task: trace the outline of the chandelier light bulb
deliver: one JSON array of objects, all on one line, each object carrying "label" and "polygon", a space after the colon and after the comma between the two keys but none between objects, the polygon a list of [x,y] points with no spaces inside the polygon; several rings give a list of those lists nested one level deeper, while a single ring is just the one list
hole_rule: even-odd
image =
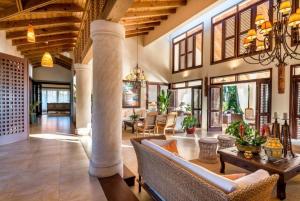
[{"label": "chandelier light bulb", "polygon": [[266,21],[264,16],[260,14],[261,15],[257,15],[255,20],[255,24],[258,26],[262,25],[265,21]]},{"label": "chandelier light bulb", "polygon": [[255,39],[257,38],[256,31],[255,29],[251,29],[248,31],[247,38],[250,42],[251,42]]},{"label": "chandelier light bulb", "polygon": [[300,14],[296,13],[292,14],[291,14],[288,21],[288,26],[293,27],[295,27],[300,24]]},{"label": "chandelier light bulb", "polygon": [[279,11],[282,15],[286,15],[290,13],[288,12],[290,12],[292,8],[291,4],[292,3],[288,0],[286,1],[281,2],[279,7]]}]

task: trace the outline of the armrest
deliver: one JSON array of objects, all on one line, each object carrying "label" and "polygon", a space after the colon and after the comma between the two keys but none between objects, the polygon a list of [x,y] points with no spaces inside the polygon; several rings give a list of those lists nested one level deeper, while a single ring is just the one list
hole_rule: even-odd
[{"label": "armrest", "polygon": [[131,141],[135,141],[136,142],[141,143],[142,140],[146,139],[150,140],[148,139],[157,139],[166,140],[166,136],[164,135],[160,135],[156,136],[150,136],[144,137],[132,138]]}]

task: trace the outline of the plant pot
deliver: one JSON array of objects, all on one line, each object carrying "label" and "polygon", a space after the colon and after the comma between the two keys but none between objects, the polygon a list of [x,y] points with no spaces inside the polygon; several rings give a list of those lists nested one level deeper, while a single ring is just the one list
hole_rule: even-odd
[{"label": "plant pot", "polygon": [[194,134],[195,132],[195,127],[191,127],[193,128],[186,128],[187,135],[188,134]]},{"label": "plant pot", "polygon": [[236,143],[237,149],[241,152],[250,151],[254,154],[256,154],[260,153],[261,149],[261,146],[257,146],[245,145],[239,145],[241,144]]},{"label": "plant pot", "polygon": [[37,120],[36,116],[36,113],[30,113],[30,122],[31,124],[36,123],[36,118]]}]

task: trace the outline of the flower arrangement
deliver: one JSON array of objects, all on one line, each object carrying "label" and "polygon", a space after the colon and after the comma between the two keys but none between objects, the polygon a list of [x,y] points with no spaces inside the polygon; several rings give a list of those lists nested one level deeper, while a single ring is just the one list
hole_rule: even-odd
[{"label": "flower arrangement", "polygon": [[225,132],[235,137],[236,138],[236,142],[237,148],[241,151],[245,151],[249,150],[253,152],[259,152],[260,150],[261,145],[265,143],[266,141],[266,137],[264,136],[259,135],[258,131],[255,131],[257,130],[251,128],[246,122],[242,121],[236,121],[231,123],[228,127]]}]

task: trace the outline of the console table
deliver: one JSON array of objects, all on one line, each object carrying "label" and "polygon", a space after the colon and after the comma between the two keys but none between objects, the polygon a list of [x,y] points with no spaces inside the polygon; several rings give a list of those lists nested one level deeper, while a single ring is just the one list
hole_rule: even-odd
[{"label": "console table", "polygon": [[268,161],[267,156],[263,156],[263,154],[259,155],[253,155],[253,159],[246,159],[243,154],[236,149],[236,147],[232,147],[230,148],[222,149],[217,152],[220,154],[221,169],[220,170],[221,173],[225,173],[225,162],[239,167],[245,169],[249,171],[255,171],[259,169],[263,169],[267,171],[271,174],[279,174],[279,179],[277,185],[277,197],[281,200],[286,199],[286,182],[300,173],[300,155],[295,154],[295,158],[283,159],[285,158],[272,162]]},{"label": "console table", "polygon": [[123,121],[124,125],[124,130],[126,130],[127,126],[132,128],[132,133],[136,132],[135,131],[135,127],[134,129],[135,125],[135,121],[131,120],[125,120]]}]

